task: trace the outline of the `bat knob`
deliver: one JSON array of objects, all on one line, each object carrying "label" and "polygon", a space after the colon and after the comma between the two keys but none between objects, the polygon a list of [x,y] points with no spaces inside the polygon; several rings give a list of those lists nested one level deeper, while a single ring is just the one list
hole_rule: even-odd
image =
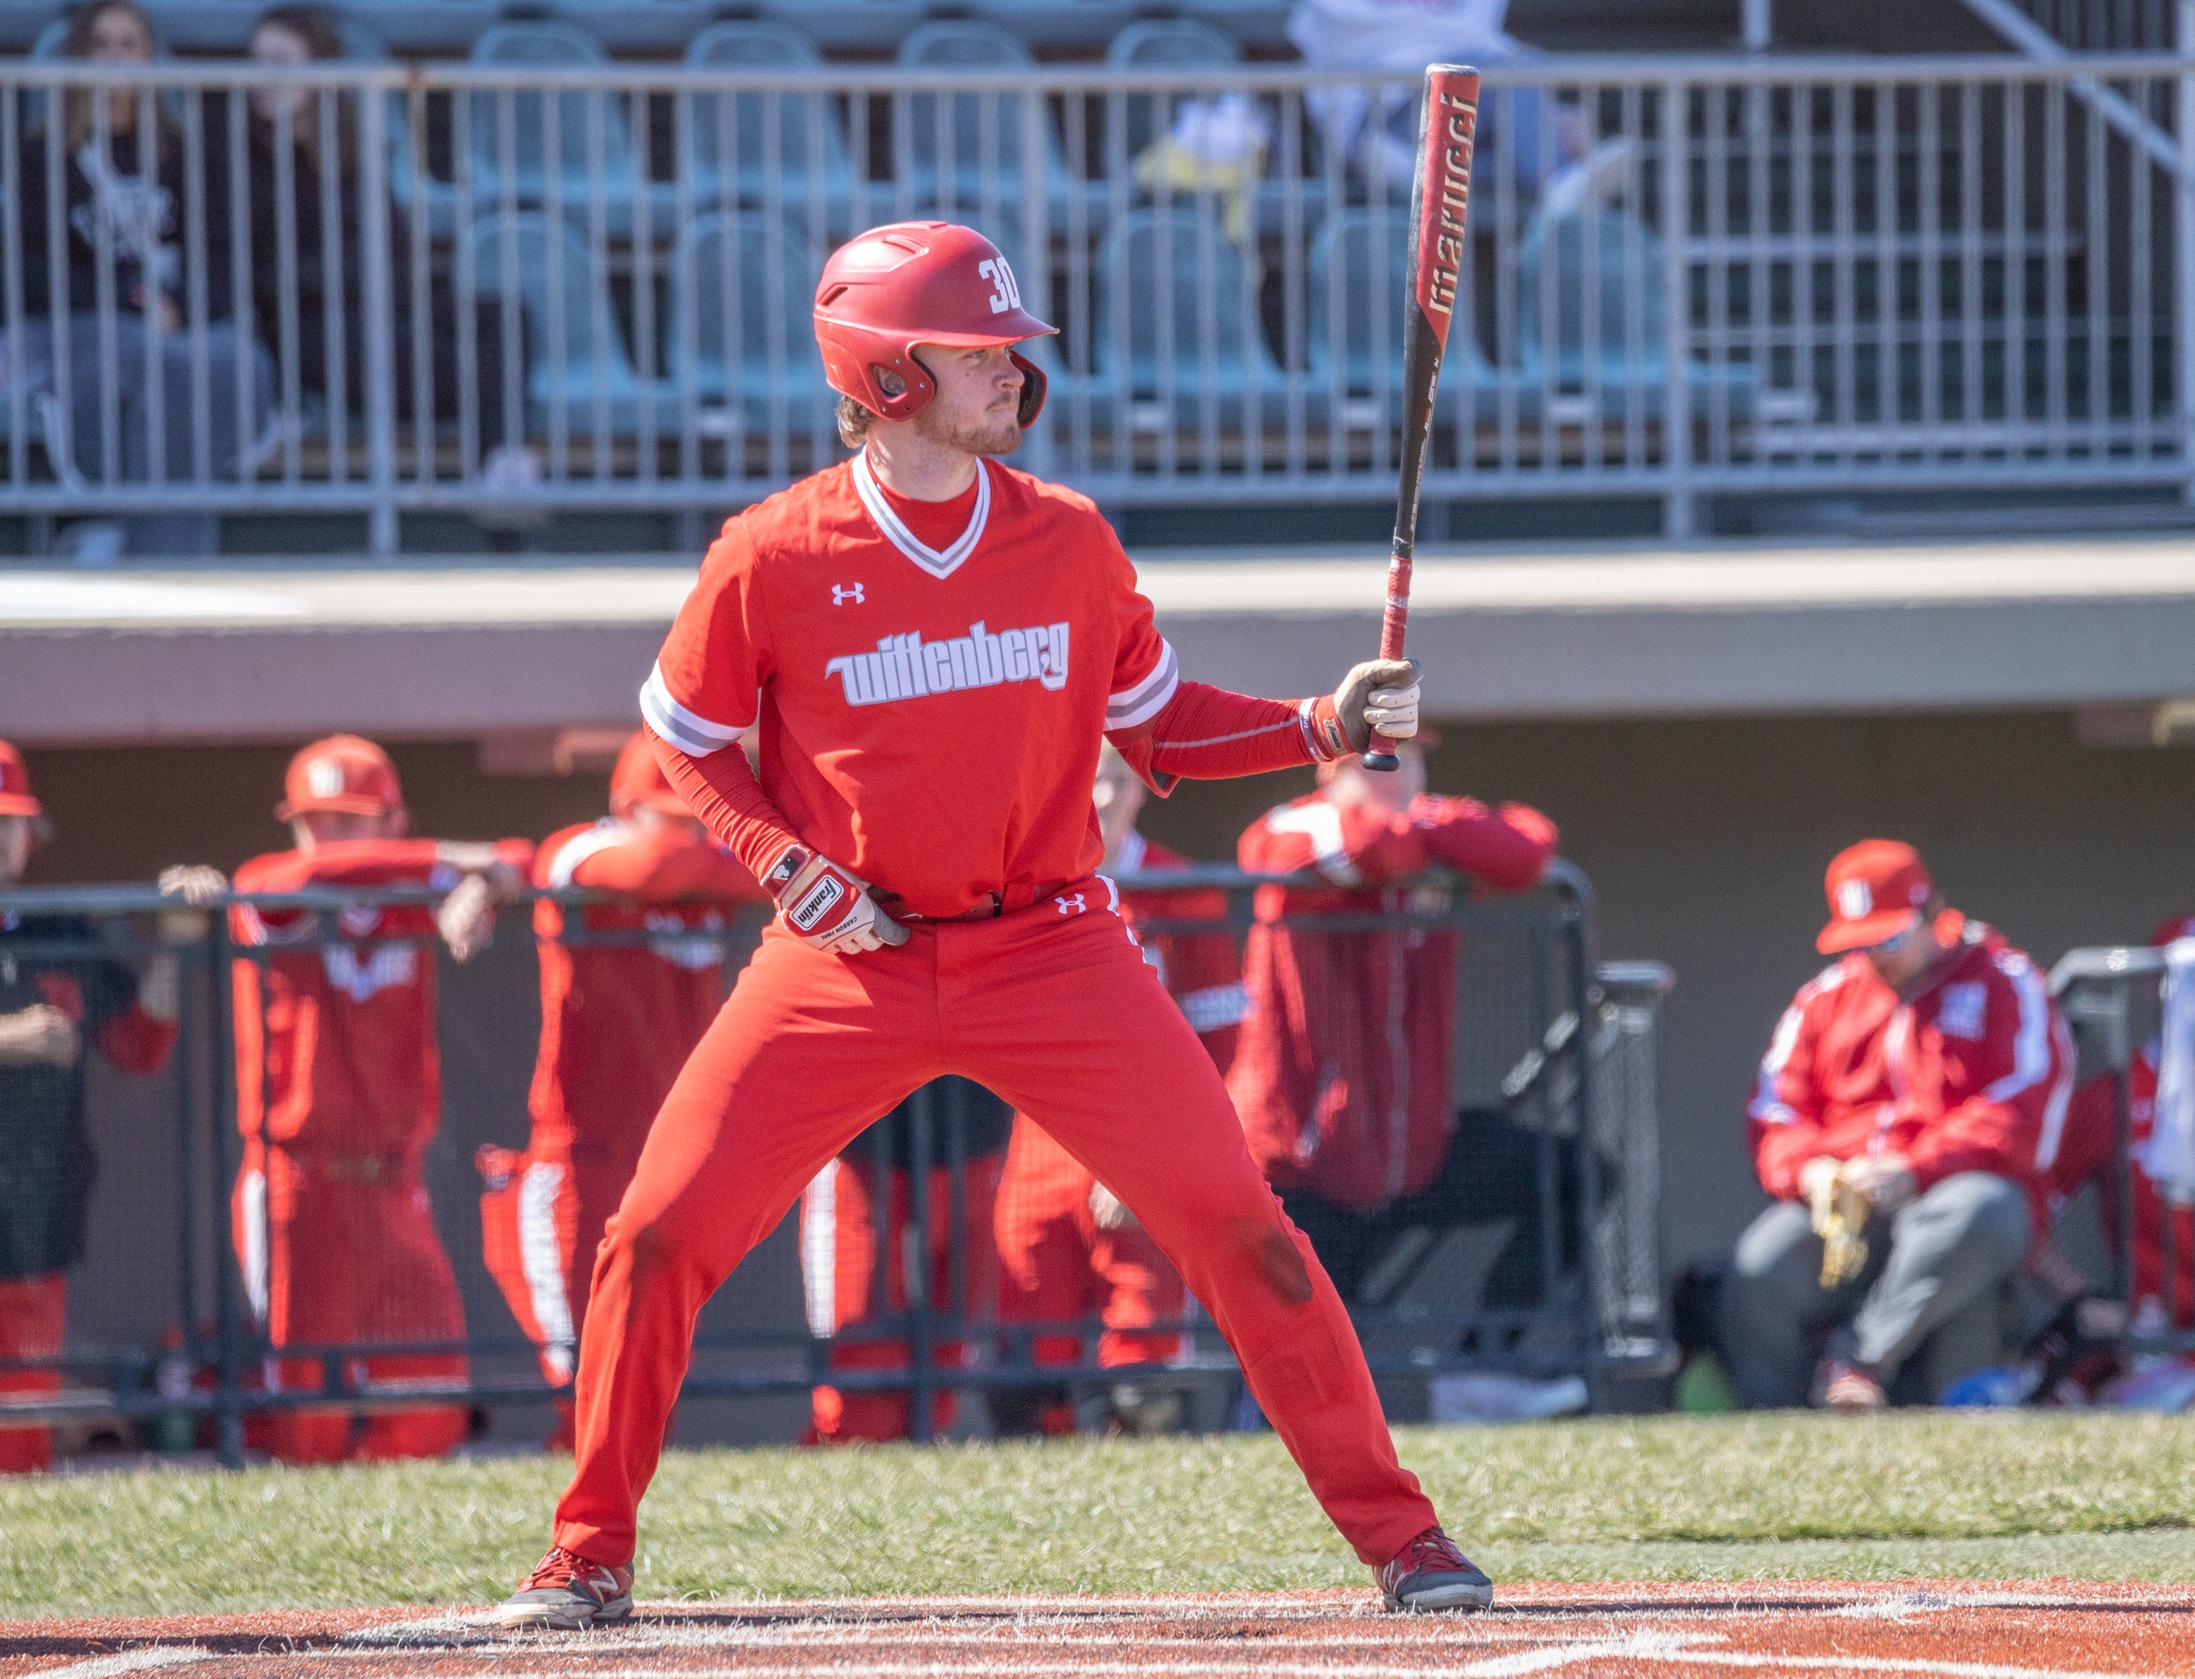
[{"label": "bat knob", "polygon": [[1360,756],[1360,766],[1366,770],[1382,772],[1395,772],[1399,767],[1399,759],[1393,751],[1382,750],[1378,751],[1367,751]]}]

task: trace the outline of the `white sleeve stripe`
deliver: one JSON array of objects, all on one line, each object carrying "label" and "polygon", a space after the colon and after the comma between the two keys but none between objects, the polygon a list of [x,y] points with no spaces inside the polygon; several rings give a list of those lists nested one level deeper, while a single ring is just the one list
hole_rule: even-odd
[{"label": "white sleeve stripe", "polygon": [[1999,970],[2010,980],[2019,1002],[2020,1021],[2015,1040],[2015,1057],[2013,1069],[1984,1089],[1984,1099],[2000,1102],[2011,1100],[2044,1079],[2051,1065],[2050,1038],[2051,1012],[2040,974],[2024,960],[2016,964],[1999,961]]},{"label": "white sleeve stripe", "polygon": [[614,821],[605,821],[573,840],[558,851],[550,870],[550,884],[559,888],[573,885],[577,866],[587,859],[623,842],[630,836],[625,826]]},{"label": "white sleeve stripe", "polygon": [[1279,807],[1266,817],[1268,828],[1275,833],[1300,833],[1310,840],[1314,854],[1313,870],[1337,884],[1348,886],[1361,885],[1362,875],[1348,857],[1340,809],[1320,799],[1301,804]]},{"label": "white sleeve stripe", "polygon": [[1212,747],[1258,737],[1266,733],[1298,726],[1296,718],[1288,718],[1256,729],[1196,740],[1166,740],[1160,743],[1164,749],[1171,751]]},{"label": "white sleeve stripe", "polygon": [[2061,1020],[2055,1024],[2053,1033],[2054,1045],[2060,1057],[2060,1072],[2046,1103],[2042,1126],[2038,1139],[2035,1168],[2038,1173],[2047,1173],[2054,1165],[2061,1148],[2065,1122],[2073,1090],[2074,1054],[2069,1033]]},{"label": "white sleeve stripe", "polygon": [[1162,654],[1154,669],[1143,679],[1109,698],[1105,724],[1107,730],[1132,728],[1150,720],[1172,700],[1179,681],[1177,657],[1169,642],[1161,641]]},{"label": "white sleeve stripe", "polygon": [[1801,1002],[1794,1002],[1780,1018],[1769,1048],[1760,1064],[1755,1097],[1749,1108],[1749,1117],[1760,1123],[1782,1125],[1796,1123],[1798,1116],[1778,1095],[1778,1086],[1803,1024],[1804,1012]]},{"label": "white sleeve stripe", "polygon": [[745,725],[722,724],[700,716],[678,701],[669,690],[658,663],[640,693],[641,710],[651,729],[692,757],[705,757],[736,743]]},{"label": "white sleeve stripe", "polygon": [[1192,1029],[1201,1034],[1238,1024],[1248,1016],[1249,1000],[1246,987],[1240,982],[1193,991],[1177,998],[1177,1003]]}]

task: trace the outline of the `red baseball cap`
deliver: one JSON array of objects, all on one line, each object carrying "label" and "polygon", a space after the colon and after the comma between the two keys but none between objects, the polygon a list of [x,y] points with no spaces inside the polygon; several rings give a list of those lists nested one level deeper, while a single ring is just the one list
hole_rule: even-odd
[{"label": "red baseball cap", "polygon": [[1817,938],[1818,951],[1831,954],[1866,948],[1883,942],[1914,926],[1933,892],[1933,884],[1916,850],[1901,842],[1868,838],[1840,853],[1828,867],[1824,886],[1832,917]]},{"label": "red baseball cap", "polygon": [[32,793],[26,768],[19,750],[10,742],[0,738],[0,816],[13,815],[36,817],[42,814],[42,806]]},{"label": "red baseball cap", "polygon": [[669,783],[646,732],[636,732],[621,749],[610,779],[609,804],[612,815],[622,816],[643,804],[682,818],[691,814],[689,806]]},{"label": "red baseball cap", "polygon": [[378,814],[401,806],[403,801],[396,770],[382,747],[355,735],[336,735],[306,746],[292,759],[285,776],[285,800],[275,811],[276,819],[285,822],[308,812]]}]

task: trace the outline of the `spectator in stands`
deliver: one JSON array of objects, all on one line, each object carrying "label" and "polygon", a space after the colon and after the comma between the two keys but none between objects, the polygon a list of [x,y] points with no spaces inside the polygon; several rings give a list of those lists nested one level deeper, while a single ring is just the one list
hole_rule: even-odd
[{"label": "spectator in stands", "polygon": [[[630,1180],[657,1108],[724,998],[727,937],[738,905],[770,902],[745,869],[715,842],[670,786],[645,735],[637,732],[622,749],[610,779],[608,817],[552,835],[534,855],[533,884],[547,888],[586,888],[620,895],[621,902],[568,909],[547,899],[536,904],[543,1023],[530,1099],[532,1135],[524,1153],[484,1144],[475,1157],[486,1187],[481,1202],[484,1258],[554,1384],[571,1381],[596,1247]],[[564,1421],[550,1445],[570,1450],[570,1407],[560,1402]]]},{"label": "spectator in stands", "polygon": [[[1486,68],[1539,57],[1538,52],[1503,29],[1509,0],[1296,0],[1286,31],[1307,62],[1318,68],[1397,78],[1396,86],[1376,93],[1350,86],[1315,90],[1308,100],[1334,148],[1357,164],[1371,182],[1407,200],[1414,174],[1422,72],[1434,63],[1468,64]],[[1476,178],[1510,180],[1525,197],[1532,198],[1552,171],[1575,160],[1587,148],[1585,124],[1574,108],[1555,104],[1537,87],[1492,90],[1479,107]]]},{"label": "spectator in stands", "polygon": [[[74,915],[24,914],[0,906],[0,1185],[0,1364],[60,1356],[63,1349],[67,1270],[83,1257],[89,1196],[95,1169],[85,1111],[85,1061],[93,1048],[125,1072],[147,1075],[161,1068],[176,1037],[181,977],[174,956],[157,955],[138,973],[109,958],[55,954],[52,945],[96,944],[99,932],[88,919]],[[0,739],[0,894],[16,886],[48,828],[18,750]],[[49,1468],[53,1442],[48,1427],[0,1427],[0,1473]],[[0,1370],[0,1395],[53,1393],[62,1386],[58,1370]]]},{"label": "spectator in stands", "polygon": [[[1317,873],[1331,888],[1261,887],[1244,960],[1249,1009],[1228,1083],[1255,1155],[1347,1299],[1356,1298],[1402,1203],[1441,1187],[1446,1208],[1411,1208],[1448,1224],[1514,1218],[1511,1248],[1538,1250],[1537,1235],[1524,1239],[1525,1220],[1537,1217],[1538,1197],[1491,1174],[1444,1170],[1459,1130],[1451,1095],[1452,1039],[1458,1012],[1459,934],[1410,927],[1404,919],[1416,902],[1445,909],[1445,895],[1407,887],[1409,878],[1439,866],[1467,874],[1484,890],[1520,892],[1539,882],[1559,843],[1554,823],[1528,807],[1427,794],[1422,746],[1403,741],[1395,773],[1368,772],[1353,756],[1320,766],[1318,791],[1268,812],[1241,837],[1240,866],[1256,873]],[[1472,1115],[1472,1145],[1504,1154],[1537,1146],[1498,1115]],[[1290,917],[1316,913],[1393,917],[1393,930],[1334,932],[1291,928]]]},{"label": "spectator in stands", "polygon": [[1797,1405],[1813,1394],[1832,1410],[1879,1410],[1909,1364],[1929,1399],[1973,1368],[1996,1362],[2004,1291],[2022,1263],[2063,1134],[2073,1071],[2072,1044],[2040,970],[1991,929],[1944,907],[1917,852],[1903,843],[1871,838],[1837,855],[1826,874],[1830,919],[1815,942],[1836,961],[1801,989],[1775,1029],[1748,1112],[1757,1171],[1774,1204],[1740,1238],[1722,1296],[1723,1340],[1741,1405]]},{"label": "spectator in stands", "polygon": [[[300,393],[363,414],[368,343],[365,286],[357,270],[365,248],[364,190],[356,150],[359,138],[356,108],[323,109],[325,96],[297,85],[267,85],[251,94],[245,192],[254,250],[252,309],[261,341],[276,348],[286,368],[293,353]],[[526,369],[523,313],[485,296],[472,300],[470,363],[462,353],[457,295],[446,277],[431,278],[426,298],[431,413],[419,414],[415,389],[418,316],[413,303],[413,244],[405,208],[391,195],[386,210],[393,317],[391,352],[396,417],[431,431],[436,422],[460,422],[466,390],[472,392],[482,488],[502,495],[537,490],[543,477],[538,455],[507,430],[508,394],[523,406]],[[292,67],[342,59],[344,46],[333,15],[316,5],[279,5],[261,14],[249,39],[254,62]],[[293,288],[295,320],[285,327],[285,287]],[[329,272],[328,231],[336,232],[337,272]],[[510,529],[510,514],[483,514],[483,522]],[[277,261],[287,230],[291,261]],[[342,361],[338,383],[334,351],[339,330]]]},{"label": "spectator in stands", "polygon": [[[296,849],[249,860],[235,874],[237,893],[291,893],[318,888],[432,888],[443,893],[438,906],[351,904],[337,911],[239,905],[231,911],[232,938],[249,952],[233,964],[237,1108],[245,1149],[234,1198],[234,1239],[250,1298],[273,1347],[460,1341],[466,1332],[455,1278],[435,1228],[420,1163],[441,1122],[433,941],[438,934],[456,960],[469,960],[491,936],[495,907],[522,887],[533,848],[525,840],[488,844],[406,839],[409,818],[393,763],[376,744],[341,734],[306,746],[291,762],[276,819],[289,825]],[[447,1404],[374,1410],[361,1420],[338,1406],[281,1409],[264,1422],[263,1441],[284,1462],[440,1455],[465,1436],[467,1410]],[[462,1353],[360,1352],[348,1361],[359,1389],[463,1383],[468,1366]],[[205,904],[228,886],[212,868],[173,868],[161,877],[163,889]],[[278,1392],[321,1388],[321,1358],[272,1360],[268,1384]]]},{"label": "spectator in stands", "polygon": [[[50,394],[57,417],[46,426],[48,451],[68,457],[63,468],[94,486],[238,478],[250,470],[270,420],[271,368],[265,352],[234,324],[226,277],[226,234],[219,192],[204,193],[206,273],[193,272],[184,146],[159,97],[138,87],[118,86],[108,90],[73,89],[47,99],[45,123],[25,138],[16,174],[15,211],[29,385]],[[108,563],[123,553],[200,557],[218,552],[219,519],[211,514],[172,511],[85,522],[64,533],[64,548],[84,563]],[[137,0],[90,0],[72,16],[63,49],[69,59],[121,66],[147,65],[157,54],[153,24]],[[52,236],[65,228],[62,289],[52,287]],[[192,298],[201,281],[209,304],[204,336],[193,331]],[[58,172],[62,201],[49,203],[52,172]]]},{"label": "spectator in stands", "polygon": [[[997,1296],[990,1237],[1001,1159],[1012,1115],[1004,1103],[984,1087],[950,1074],[907,1097],[818,1173],[803,1193],[799,1236],[808,1325],[815,1337],[832,1341],[827,1363],[838,1372],[906,1371],[911,1353],[905,1341],[872,1325],[909,1311],[908,1264],[918,1256],[928,1267],[919,1294],[926,1309],[979,1323]],[[803,1443],[828,1445],[906,1439],[914,1421],[910,1389],[845,1389],[821,1383],[812,1390],[812,1423]],[[926,1246],[914,1241],[917,1130],[925,1109],[929,1123],[920,1129],[929,1217]],[[934,1366],[948,1369],[965,1365],[974,1348],[955,1336],[932,1346]],[[957,1396],[939,1393],[932,1421],[941,1430],[957,1419]]]},{"label": "spectator in stands", "polygon": [[[1125,1205],[1026,1115],[1016,1114],[999,1188],[995,1226],[1001,1270],[1000,1317],[1002,1324],[1070,1323],[1094,1316],[1104,1325],[1095,1353],[1101,1368],[1126,1373],[1107,1389],[1107,1427],[1116,1433],[1169,1433],[1183,1420],[1181,1392],[1132,1378],[1135,1370],[1179,1360],[1182,1337],[1148,1326],[1182,1317],[1187,1302],[1181,1278]],[[1211,932],[1142,934],[1142,949],[1224,1075],[1246,1004],[1234,936],[1218,924]],[[1105,851],[1099,872],[1110,878],[1182,870],[1188,861],[1144,839],[1134,826],[1147,796],[1147,786],[1109,743],[1101,748],[1093,802]],[[1077,1425],[1069,1392],[1056,1386],[990,1390],[991,1408],[1001,1434],[1071,1434]],[[1122,908],[1133,927],[1158,919],[1224,922],[1228,905],[1223,891],[1123,891]],[[1085,1354],[1080,1336],[1069,1332],[1035,1335],[1028,1350],[1039,1366],[1079,1364]]]}]

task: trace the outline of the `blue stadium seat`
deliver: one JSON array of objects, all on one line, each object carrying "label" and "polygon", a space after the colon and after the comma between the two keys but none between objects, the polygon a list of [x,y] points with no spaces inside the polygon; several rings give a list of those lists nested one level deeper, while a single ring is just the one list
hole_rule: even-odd
[{"label": "blue stadium seat", "polygon": [[[1034,107],[1015,89],[963,94],[898,94],[893,107],[895,175],[910,214],[995,221],[1001,212],[1018,212],[1029,190],[1026,175],[1031,149],[1037,151],[1041,187],[1058,207],[1073,184],[1048,112],[1040,100]],[[908,33],[897,58],[906,67],[984,71],[1026,69],[1034,63],[1023,44],[993,26],[967,20],[928,23]]]},{"label": "blue stadium seat", "polygon": [[[690,192],[698,205],[719,198],[728,190],[740,203],[780,205],[795,213],[809,213],[820,199],[824,226],[842,227],[848,214],[856,177],[834,98],[798,90],[693,95],[684,114]],[[820,69],[823,58],[809,40],[784,24],[728,21],[703,30],[688,46],[684,61],[687,68],[750,71]]]},{"label": "blue stadium seat", "polygon": [[[1240,62],[1241,51],[1236,41],[1206,24],[1188,19],[1149,19],[1130,24],[1113,39],[1106,52],[1106,64],[1113,69],[1173,70],[1231,67]],[[1172,127],[1174,114],[1187,95],[1131,94],[1126,101],[1127,132],[1126,151],[1131,160]]]},{"label": "blue stadium seat", "polygon": [[[1354,208],[1328,216],[1311,244],[1306,271],[1306,386],[1317,425],[1338,409],[1343,426],[1353,429],[1392,425],[1400,422],[1407,300],[1408,217],[1402,205],[1382,209]],[[1436,398],[1436,420],[1453,424],[1469,414],[1476,424],[1494,415],[1498,386],[1468,321],[1453,322]]]},{"label": "blue stadium seat", "polygon": [[[576,89],[552,95],[519,90],[476,90],[467,97],[474,197],[485,204],[550,205],[581,213],[591,205],[596,187],[617,227],[628,227],[636,187],[641,187],[628,117],[629,96],[622,92]],[[598,41],[570,24],[547,21],[501,23],[483,34],[473,47],[470,61],[478,65],[548,69],[595,68],[608,62]]]},{"label": "blue stadium seat", "polygon": [[471,293],[517,300],[525,316],[530,356],[527,430],[530,438],[628,436],[636,432],[638,410],[646,387],[634,365],[611,297],[607,257],[567,218],[551,213],[525,211],[484,215],[471,229]]},{"label": "blue stadium seat", "polygon": [[1132,211],[1110,227],[1100,242],[1093,272],[1092,395],[1125,403],[1131,429],[1158,431],[1210,422],[1230,428],[1277,413],[1285,380],[1261,334],[1255,278],[1243,253],[1224,233],[1218,213],[1179,208]]},{"label": "blue stadium seat", "polygon": [[811,313],[824,258],[820,245],[796,220],[750,209],[727,217],[718,211],[697,216],[671,255],[666,365],[674,404],[695,403],[705,435],[786,430],[797,434],[828,426],[835,397],[825,384]]},{"label": "blue stadium seat", "polygon": [[[1664,283],[1666,249],[1660,237],[1636,218],[1618,210],[1590,207],[1562,214],[1536,214],[1519,248],[1517,332],[1520,380],[1543,395],[1550,414],[1560,421],[1617,424],[1634,417],[1650,422],[1665,416],[1669,309]],[[1698,418],[1719,408],[1734,422],[1750,421],[1756,404],[1752,368],[1743,364],[1710,365],[1688,359],[1685,372],[1692,416]],[[1588,298],[1597,319],[1588,321]]]}]

